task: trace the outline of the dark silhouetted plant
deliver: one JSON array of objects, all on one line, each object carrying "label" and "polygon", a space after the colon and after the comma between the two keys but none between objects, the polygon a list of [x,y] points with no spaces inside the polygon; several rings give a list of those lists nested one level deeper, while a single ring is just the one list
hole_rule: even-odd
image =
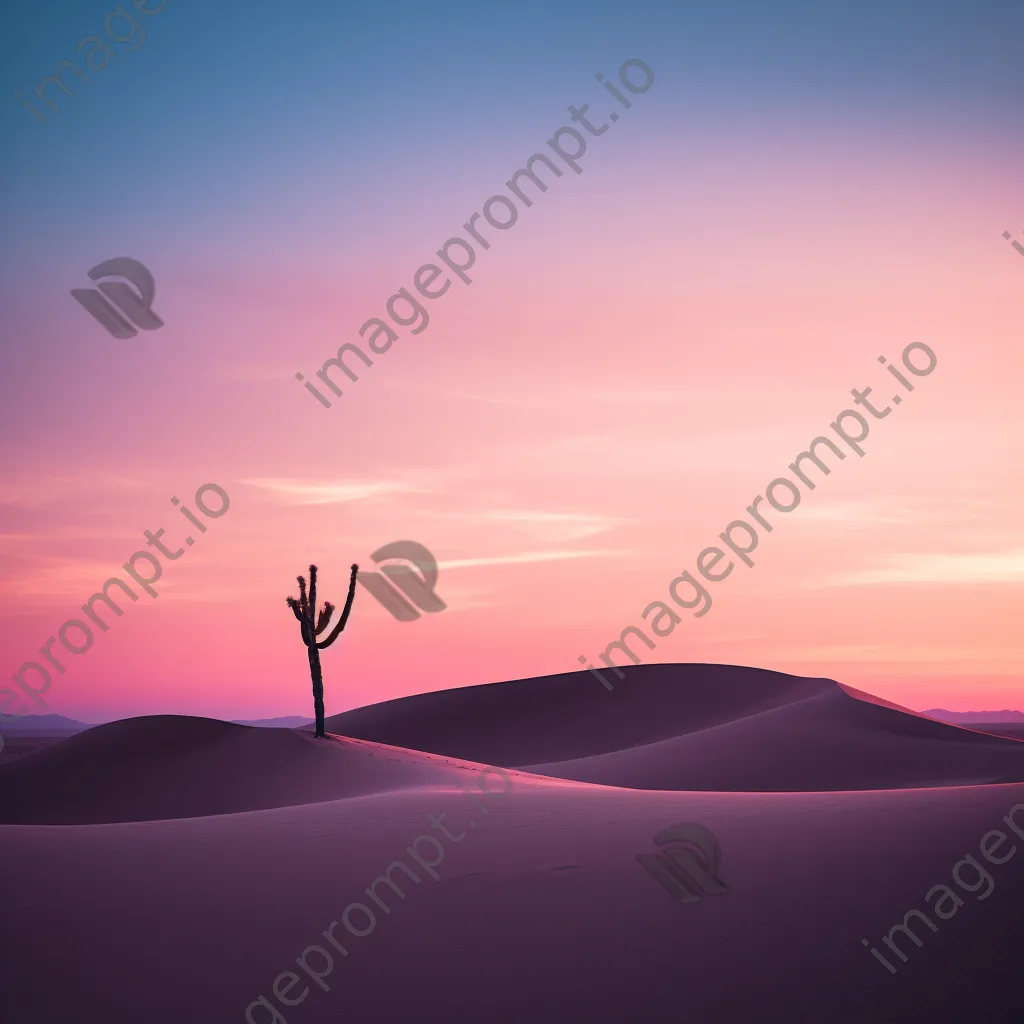
[{"label": "dark silhouetted plant", "polygon": [[325,736],[325,716],[323,683],[319,652],[333,644],[345,627],[353,604],[358,566],[353,563],[347,598],[339,620],[325,640],[317,642],[317,637],[326,631],[336,607],[327,601],[316,618],[317,566],[311,565],[309,569],[310,575],[308,597],[305,577],[299,576],[299,600],[291,597],[285,599],[299,621],[302,639],[306,646],[312,681],[316,724],[315,737]]}]

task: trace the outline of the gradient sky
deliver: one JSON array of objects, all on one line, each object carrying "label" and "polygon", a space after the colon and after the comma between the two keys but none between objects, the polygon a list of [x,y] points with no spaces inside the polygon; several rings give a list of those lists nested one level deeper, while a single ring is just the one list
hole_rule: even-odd
[{"label": "gradient sky", "polygon": [[[237,718],[311,712],[309,677],[297,624],[283,602],[311,560],[321,565],[321,596],[341,603],[350,565],[389,541],[412,537],[436,553],[446,612],[399,624],[360,589],[348,631],[323,657],[328,713],[426,690],[578,669],[577,656],[596,657],[699,554],[851,401],[850,388],[874,387],[881,405],[900,389],[879,364],[918,340],[934,348],[939,365],[868,438],[865,458],[848,457],[762,540],[754,561],[713,587],[713,610],[684,621],[648,660],[730,662],[837,679],[918,710],[1024,707],[1024,531],[1022,527],[1024,260],[1001,236],[1024,238],[1023,7],[1017,2],[677,3],[270,5],[168,1],[135,53],[124,48],[41,125],[17,101],[101,26],[113,4],[79,0],[19,6],[0,41],[4,102],[0,528],[0,673],[6,681],[158,527],[176,547],[190,528],[170,503],[212,480],[228,490],[233,504],[140,601],[53,680],[46,709],[89,721],[163,711]],[[585,102],[596,124],[618,107],[593,76],[611,78],[628,58],[646,61],[656,81],[554,186],[478,256],[472,277],[429,305],[430,327],[402,337],[327,411],[293,379],[318,369],[453,234]],[[113,340],[69,296],[95,264],[118,255],[138,258],[153,271],[162,330]]]}]

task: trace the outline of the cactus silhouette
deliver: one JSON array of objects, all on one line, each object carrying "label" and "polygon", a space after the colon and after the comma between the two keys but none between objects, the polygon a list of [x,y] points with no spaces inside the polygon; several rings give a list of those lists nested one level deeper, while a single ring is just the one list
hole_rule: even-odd
[{"label": "cactus silhouette", "polygon": [[358,567],[353,563],[347,598],[339,620],[325,640],[317,642],[317,637],[326,631],[336,606],[326,601],[317,618],[316,613],[317,568],[314,564],[309,567],[310,578],[308,596],[305,577],[299,576],[299,600],[289,596],[286,601],[300,623],[300,632],[307,649],[312,682],[316,723],[315,737],[325,736],[324,692],[319,652],[334,643],[346,626],[353,604]]}]

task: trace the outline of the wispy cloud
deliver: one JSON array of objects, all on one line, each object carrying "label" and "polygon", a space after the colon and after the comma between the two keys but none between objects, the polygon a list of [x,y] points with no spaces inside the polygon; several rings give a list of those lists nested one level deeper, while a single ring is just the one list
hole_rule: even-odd
[{"label": "wispy cloud", "polygon": [[710,404],[725,398],[726,392],[703,389],[684,392],[679,390],[623,389],[575,389],[563,387],[556,381],[547,392],[538,392],[534,384],[522,386],[511,393],[495,391],[483,392],[464,389],[429,387],[416,382],[392,380],[383,386],[391,389],[428,395],[433,399],[439,398],[526,409],[563,409],[575,403],[586,402],[599,403],[605,406],[613,404],[643,406],[668,405],[674,408],[684,405]]},{"label": "wispy cloud", "polygon": [[1024,547],[1001,552],[953,554],[906,554],[889,557],[887,565],[873,569],[836,575],[824,583],[831,586],[851,586],[885,584],[930,583],[962,584],[1024,581]]},{"label": "wispy cloud", "polygon": [[[200,587],[173,577],[164,576],[159,582],[154,584],[160,595],[173,598],[175,603],[236,605],[257,603],[260,598],[260,594],[255,594],[252,588],[241,586],[210,585],[204,584]],[[135,584],[127,577],[127,582],[134,588]]]},{"label": "wispy cloud", "polygon": [[490,510],[482,514],[485,519],[513,524],[552,542],[561,542],[577,540],[603,533],[627,521],[611,517],[582,513],[549,512],[538,510]]},{"label": "wispy cloud", "polygon": [[128,491],[143,491],[151,488],[151,482],[140,476],[123,476],[114,474],[92,473],[80,476],[49,476],[44,472],[38,477],[26,478],[21,480],[7,479],[0,483],[0,505],[6,504],[30,508],[37,508],[66,499],[77,498],[98,493],[108,493],[113,490]]},{"label": "wispy cloud", "polygon": [[308,505],[348,503],[375,497],[405,493],[429,493],[421,487],[406,482],[392,481],[365,482],[309,480],[286,478],[251,478],[240,481],[283,499],[286,503]]},{"label": "wispy cloud", "polygon": [[855,527],[866,527],[878,525],[894,525],[910,523],[924,523],[957,522],[983,519],[979,503],[945,501],[941,508],[915,507],[909,503],[883,501],[854,501],[808,504],[802,513],[802,520]]},{"label": "wispy cloud", "polygon": [[560,475],[607,478],[611,474],[618,483],[629,477],[656,475],[659,480],[664,478],[668,466],[676,473],[684,470],[705,471],[718,475],[747,467],[761,472],[793,444],[789,434],[778,428],[759,426],[746,429],[730,428],[717,433],[705,432],[697,436],[646,435],[605,432],[546,439],[491,451],[489,458],[490,465],[512,466],[527,465],[532,470],[554,470]]},{"label": "wispy cloud", "polygon": [[881,659],[886,649],[880,645],[862,644],[864,645],[839,645],[775,648],[764,648],[761,653],[766,659],[791,661],[796,662],[843,661],[872,661]]},{"label": "wispy cloud", "polygon": [[945,645],[937,640],[934,645],[923,647],[883,644],[807,646],[798,646],[764,650],[762,654],[767,660],[797,663],[876,663],[880,665],[906,664],[959,665],[1020,664],[1024,659],[1024,650],[1001,648],[995,650],[990,646],[972,647]]},{"label": "wispy cloud", "polygon": [[529,552],[468,559],[458,559],[439,563],[439,569],[447,569],[534,563],[580,559],[633,556],[634,552],[626,550],[556,550],[552,551]]},{"label": "wispy cloud", "polygon": [[30,572],[13,576],[4,582],[4,597],[76,599],[80,601],[91,594],[99,584],[112,576],[118,576],[130,582],[123,569],[113,562],[50,556],[43,556],[34,560]]}]

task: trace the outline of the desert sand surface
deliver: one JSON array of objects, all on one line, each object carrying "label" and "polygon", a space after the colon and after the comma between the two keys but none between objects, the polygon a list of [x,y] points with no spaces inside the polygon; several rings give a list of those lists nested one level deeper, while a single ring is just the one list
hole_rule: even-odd
[{"label": "desert sand surface", "polygon": [[[177,717],[139,718],[91,730],[0,768],[0,817],[76,818],[78,824],[0,824],[5,873],[4,1019],[20,1024],[82,1020],[113,1022],[245,1022],[247,1007],[263,995],[284,1022],[447,1020],[457,1022],[661,1021],[862,1024],[1020,1020],[1020,923],[1024,918],[1024,851],[989,869],[995,886],[984,901],[958,888],[963,905],[933,933],[922,926],[895,976],[868,953],[911,908],[930,909],[924,895],[936,884],[951,885],[954,865],[996,828],[1024,847],[1002,819],[1024,796],[1024,744],[938,724],[851,695],[833,683],[720,666],[658,666],[657,684],[631,686],[633,671],[609,694],[586,672],[397,700],[332,719],[363,717],[366,734],[317,741],[306,734]],[[729,892],[680,905],[637,863],[636,854],[655,852],[653,834],[677,823],[699,823],[713,832],[722,848],[718,876]],[[378,886],[388,911],[372,903],[365,889],[397,859],[416,866],[407,849],[441,812],[448,832],[433,877],[402,881],[404,898]],[[362,937],[335,926],[345,956],[322,935],[356,901],[377,911],[372,929]],[[519,770],[516,761],[604,773],[617,782],[587,782]],[[477,781],[485,765],[510,765],[505,796],[482,798]],[[711,778],[746,780],[757,764],[776,791],[709,789]],[[308,955],[327,992],[295,963],[313,943],[333,951],[333,966]],[[303,979],[290,993],[295,1007],[275,998],[274,979],[290,969]],[[480,706],[517,711],[516,727],[537,732],[518,739],[507,719],[481,719]],[[395,743],[395,735],[416,728],[430,738],[431,752]],[[861,785],[838,790],[859,757]],[[11,791],[33,786],[39,810]],[[553,679],[550,705],[535,697]],[[654,788],[655,778],[676,778],[681,785]],[[275,1020],[259,1005],[251,1022]],[[703,786],[686,781],[704,769]]]}]

